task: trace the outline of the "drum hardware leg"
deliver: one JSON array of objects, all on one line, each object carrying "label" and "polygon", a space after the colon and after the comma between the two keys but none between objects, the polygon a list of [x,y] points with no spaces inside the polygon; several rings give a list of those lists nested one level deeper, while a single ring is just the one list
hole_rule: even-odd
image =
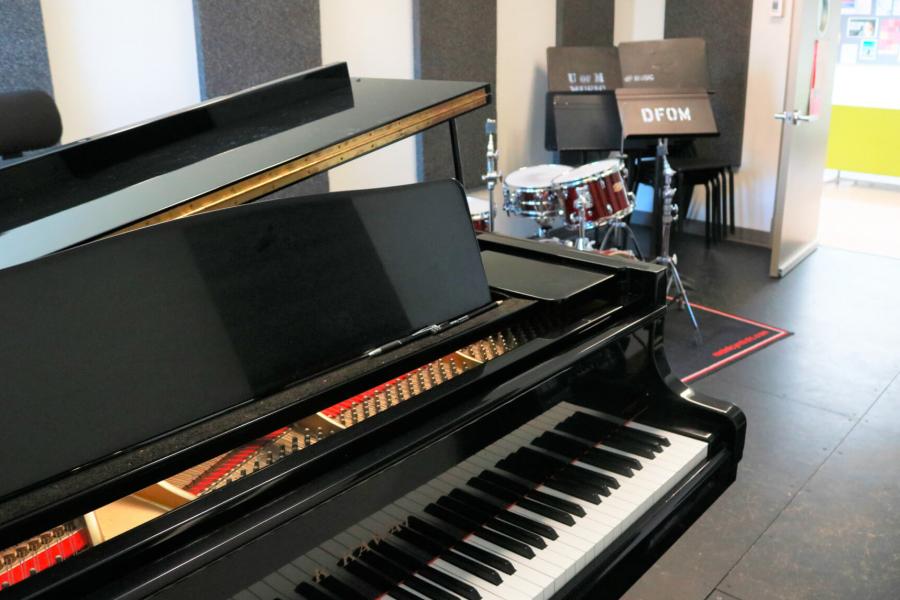
[{"label": "drum hardware leg", "polygon": [[661,174],[662,188],[657,192],[661,194],[662,202],[662,227],[660,239],[660,254],[654,261],[658,264],[665,266],[668,279],[667,294],[674,286],[673,301],[686,309],[695,331],[695,340],[699,343],[701,339],[700,328],[676,266],[677,259],[670,251],[670,243],[672,224],[678,219],[678,206],[672,202],[676,192],[672,185],[672,180],[675,174],[668,163],[667,156],[667,139],[660,138],[657,147],[657,171]]},{"label": "drum hardware leg", "polygon": [[482,175],[481,180],[487,184],[489,206],[487,228],[487,232],[493,232],[495,223],[496,213],[493,194],[497,183],[502,181],[502,175],[497,168],[497,160],[499,155],[499,151],[495,145],[494,136],[496,133],[496,120],[488,118],[485,124],[485,132],[488,137],[486,153],[486,173]]},{"label": "drum hardware leg", "polygon": [[592,205],[588,190],[586,186],[582,186],[576,189],[577,199],[573,204],[578,212],[578,236],[575,243],[576,250],[591,250],[593,243],[587,236],[586,228],[587,222],[587,208]]}]

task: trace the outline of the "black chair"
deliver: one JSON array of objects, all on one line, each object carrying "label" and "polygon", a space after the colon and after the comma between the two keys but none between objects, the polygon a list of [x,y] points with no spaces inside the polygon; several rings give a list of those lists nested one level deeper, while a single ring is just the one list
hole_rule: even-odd
[{"label": "black chair", "polygon": [[[677,191],[676,200],[686,216],[691,206],[695,186],[704,185],[706,209],[705,226],[706,245],[725,239],[730,230],[732,234],[736,231],[735,220],[734,176],[732,166],[720,160],[704,157],[682,156],[670,156],[670,164],[675,171]],[[680,227],[683,227],[684,219],[680,219]]]},{"label": "black chair", "polygon": [[22,90],[0,94],[0,158],[8,159],[21,157],[24,152],[54,146],[59,142],[62,132],[62,124],[59,112],[53,98],[45,92],[37,90]]}]

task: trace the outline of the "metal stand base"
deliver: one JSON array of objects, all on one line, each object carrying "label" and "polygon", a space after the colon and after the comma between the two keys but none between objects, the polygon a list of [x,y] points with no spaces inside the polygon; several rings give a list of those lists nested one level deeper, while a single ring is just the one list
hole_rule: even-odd
[{"label": "metal stand base", "polygon": [[[701,333],[693,309],[691,305],[685,288],[676,266],[674,257],[668,257],[663,256],[655,258],[655,262],[666,267],[668,276],[667,295],[672,297],[674,302],[678,303],[680,307],[686,309],[699,342]],[[673,286],[676,293],[672,294]]]},{"label": "metal stand base", "polygon": [[643,262],[644,258],[637,239],[633,231],[624,220],[615,219],[608,222],[608,227],[599,246],[600,251],[608,248],[608,244],[612,241],[612,247],[627,250],[630,244],[632,246],[636,257]]},{"label": "metal stand base", "polygon": [[674,287],[673,301],[686,308],[695,332],[697,343],[701,341],[699,325],[690,303],[683,283],[676,266],[676,257],[670,253],[670,243],[672,223],[678,218],[678,208],[673,202],[675,190],[672,186],[672,180],[675,174],[667,161],[667,139],[660,138],[657,145],[656,162],[656,193],[660,195],[662,200],[662,225],[660,251],[660,256],[655,259],[656,263],[666,267],[668,279],[667,290],[668,296]]}]

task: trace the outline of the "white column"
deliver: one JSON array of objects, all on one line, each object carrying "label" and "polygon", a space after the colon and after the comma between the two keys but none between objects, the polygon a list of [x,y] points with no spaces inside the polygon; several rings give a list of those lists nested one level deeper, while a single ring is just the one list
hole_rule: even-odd
[{"label": "white column", "polygon": [[[347,61],[351,76],[414,79],[413,0],[320,0],[320,10],[322,54],[323,64]],[[330,191],[399,185],[415,182],[417,178],[415,139],[408,138],[328,171]]]},{"label": "white column", "polygon": [[[545,96],[547,89],[546,49],[556,44],[556,0],[497,0],[497,76],[495,100],[497,106],[499,162],[502,173],[507,174],[518,168],[551,162],[552,154],[544,149],[545,108]],[[494,195],[498,210],[497,231],[514,235],[530,235],[535,233],[536,225],[527,218],[507,218],[500,210],[502,199],[499,187]]]},{"label": "white column", "polygon": [[64,143],[95,135],[154,117],[199,102],[200,96],[192,0],[40,0],[42,9],[54,95],[62,117]]}]

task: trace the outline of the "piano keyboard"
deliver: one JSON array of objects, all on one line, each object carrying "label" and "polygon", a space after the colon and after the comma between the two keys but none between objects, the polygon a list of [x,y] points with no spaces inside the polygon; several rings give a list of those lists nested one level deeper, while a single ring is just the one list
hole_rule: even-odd
[{"label": "piano keyboard", "polygon": [[408,600],[424,598],[435,600],[503,600],[515,598],[550,598],[708,456],[706,443],[634,422],[621,423],[608,415],[564,402],[520,427],[453,468],[234,596],[234,600],[323,600],[377,598]]}]

